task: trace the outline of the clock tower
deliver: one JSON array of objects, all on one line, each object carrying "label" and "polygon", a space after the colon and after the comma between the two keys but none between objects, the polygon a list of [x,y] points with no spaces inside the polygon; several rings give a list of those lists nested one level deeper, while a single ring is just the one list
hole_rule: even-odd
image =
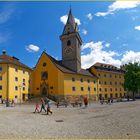
[{"label": "clock tower", "polygon": [[62,45],[62,64],[66,67],[76,72],[80,71],[81,69],[81,49],[82,41],[78,31],[78,27],[76,22],[75,24],[75,21],[71,11],[71,9],[70,9],[66,25],[65,25],[62,35],[60,37]]}]

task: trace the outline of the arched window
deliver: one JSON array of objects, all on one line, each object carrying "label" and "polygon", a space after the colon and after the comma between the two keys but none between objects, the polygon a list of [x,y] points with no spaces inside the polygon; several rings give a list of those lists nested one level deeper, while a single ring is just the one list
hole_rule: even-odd
[{"label": "arched window", "polygon": [[48,78],[48,73],[46,72],[41,72],[41,79],[43,80],[47,80]]},{"label": "arched window", "polygon": [[71,41],[69,39],[67,42],[67,46],[70,46],[71,45]]}]

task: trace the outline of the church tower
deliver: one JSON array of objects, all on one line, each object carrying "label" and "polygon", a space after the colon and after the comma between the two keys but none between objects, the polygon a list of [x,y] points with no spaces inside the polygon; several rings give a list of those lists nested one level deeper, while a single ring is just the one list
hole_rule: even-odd
[{"label": "church tower", "polygon": [[68,68],[76,72],[80,71],[81,69],[81,49],[82,41],[78,31],[78,27],[76,22],[75,24],[75,21],[71,11],[71,9],[70,9],[66,25],[65,25],[62,35],[60,37],[62,45],[62,64]]}]

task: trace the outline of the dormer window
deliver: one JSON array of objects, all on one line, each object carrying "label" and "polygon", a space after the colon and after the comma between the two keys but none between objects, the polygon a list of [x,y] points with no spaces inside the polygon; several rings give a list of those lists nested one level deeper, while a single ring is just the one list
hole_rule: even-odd
[{"label": "dormer window", "polygon": [[67,46],[70,46],[71,45],[71,41],[69,39],[67,42]]}]

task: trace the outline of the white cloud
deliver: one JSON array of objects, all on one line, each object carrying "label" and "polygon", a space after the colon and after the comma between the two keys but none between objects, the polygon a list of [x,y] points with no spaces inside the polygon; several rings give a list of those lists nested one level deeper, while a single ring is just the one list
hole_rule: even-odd
[{"label": "white cloud", "polygon": [[110,14],[112,14],[116,11],[122,10],[125,9],[131,9],[137,7],[139,4],[140,6],[140,2],[138,1],[117,1],[113,3],[114,4],[109,5],[108,10],[105,12],[98,12],[94,15],[99,16],[106,16]]},{"label": "white cloud", "polygon": [[[60,16],[60,21],[65,25],[67,21],[68,17],[69,16],[65,15],[61,17]],[[76,18],[74,18],[75,22],[79,25],[81,24],[80,19]]]},{"label": "white cloud", "polygon": [[95,63],[97,62],[106,63],[110,64],[110,63],[114,65],[120,66],[121,62],[118,60],[116,60],[112,57],[117,56],[118,56],[118,53],[114,51],[106,51],[102,49],[104,49],[103,44],[103,42],[99,41],[100,42],[95,42],[95,44],[92,40],[92,42],[87,43],[82,46],[82,50],[84,53],[85,49],[89,49],[91,51],[87,54],[83,54],[81,57],[82,61],[80,62],[82,62],[82,66],[83,68],[87,68],[91,66]]},{"label": "white cloud", "polygon": [[[120,67],[120,65],[126,64],[130,62],[140,62],[140,52],[128,51],[127,51],[122,54],[118,54],[120,53],[113,51],[108,51],[103,49],[107,47],[103,46],[107,44],[107,43],[105,44],[104,45],[102,41],[95,42],[95,43],[92,41],[88,43],[86,43],[83,45],[82,46],[82,50],[81,57],[82,67],[84,68],[88,68],[97,62],[110,64],[116,66],[116,67]],[[121,56],[121,58],[120,59],[114,58],[117,56]],[[88,49],[88,51],[85,50]],[[84,53],[87,52],[89,53]]]},{"label": "white cloud", "polygon": [[38,46],[31,44],[27,46],[26,45],[26,50],[29,52],[38,52],[40,48]]},{"label": "white cloud", "polygon": [[139,62],[140,64],[140,52],[128,51],[126,51],[123,55],[122,60],[121,58],[122,64],[126,64],[130,62],[132,63],[137,62]]},{"label": "white cloud", "polygon": [[92,20],[93,16],[91,13],[89,13],[85,16],[90,20]]},{"label": "white cloud", "polygon": [[140,31],[140,26],[135,26],[135,29]]},{"label": "white cloud", "polygon": [[105,47],[109,48],[111,44],[110,43],[106,43],[105,46]]},{"label": "white cloud", "polygon": [[82,32],[84,35],[87,35],[87,30],[83,29]]},{"label": "white cloud", "polygon": [[11,17],[15,9],[13,7],[9,7],[9,6],[5,8],[4,9],[1,13],[0,11],[0,24],[2,24],[8,21]]}]

